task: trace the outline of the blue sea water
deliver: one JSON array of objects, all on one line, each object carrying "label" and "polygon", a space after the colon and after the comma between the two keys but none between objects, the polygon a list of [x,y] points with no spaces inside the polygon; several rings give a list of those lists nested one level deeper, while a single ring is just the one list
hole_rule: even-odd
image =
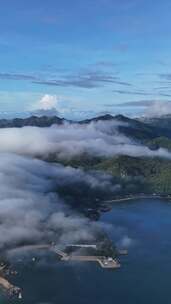
[{"label": "blue sea water", "polygon": [[94,263],[66,263],[55,261],[50,259],[49,264],[46,260],[42,260],[38,263],[19,266],[19,274],[12,280],[15,284],[23,288],[23,300],[14,300],[1,298],[0,303],[5,304],[13,303],[36,304],[119,304],[171,304],[171,203],[163,200],[149,200],[137,200],[130,202],[113,204],[113,208],[110,212],[102,214],[101,221],[109,224],[108,232],[113,241],[128,246],[128,255],[120,259],[122,266],[119,270],[104,270]]}]

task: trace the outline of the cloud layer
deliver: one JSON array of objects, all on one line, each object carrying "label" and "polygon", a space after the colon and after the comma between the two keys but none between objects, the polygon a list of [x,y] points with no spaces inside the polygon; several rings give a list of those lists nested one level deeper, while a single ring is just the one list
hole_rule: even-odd
[{"label": "cloud layer", "polygon": [[61,245],[66,243],[77,242],[80,240],[93,241],[96,237],[99,230],[98,224],[92,222],[90,223],[88,219],[76,214],[69,208],[58,194],[58,189],[62,186],[68,185],[71,183],[81,181],[88,184],[91,190],[97,187],[113,187],[109,177],[105,176],[99,177],[92,174],[87,174],[82,171],[60,165],[51,165],[43,161],[12,154],[6,154],[0,153],[0,182],[1,186],[0,191],[0,249],[5,248],[13,248],[24,243],[45,242],[54,241]]},{"label": "cloud layer", "polygon": [[85,172],[80,169],[76,169],[56,164],[51,164],[37,158],[45,158],[53,153],[60,158],[71,158],[83,153],[87,153],[93,156],[111,156],[121,154],[125,154],[133,156],[159,156],[171,158],[170,153],[163,149],[156,151],[152,151],[145,147],[137,144],[128,138],[118,132],[119,122],[111,121],[100,121],[87,124],[65,124],[61,126],[55,126],[48,128],[41,128],[31,127],[4,129],[0,129],[0,229],[0,249],[7,248],[14,248],[19,245],[27,243],[54,241],[59,245],[86,240],[94,242],[97,238],[99,231],[99,225],[74,212],[66,203],[65,196],[62,196],[60,190],[62,187],[67,193],[67,187],[73,188],[76,185],[86,185],[88,191],[107,191],[113,194],[120,189],[120,185],[114,184],[111,176],[102,173],[92,172]]},{"label": "cloud layer", "polygon": [[60,126],[54,126],[47,128],[29,127],[6,129],[0,129],[0,140],[1,144],[0,148],[0,152],[7,152],[20,154],[30,156],[35,156],[45,158],[53,154],[59,159],[70,159],[84,153],[92,156],[107,157],[118,155],[125,155],[141,157],[141,156],[150,157],[160,157],[171,158],[171,154],[166,150],[161,148],[156,151],[151,151],[149,148],[135,142],[126,136],[122,135],[118,132],[118,126],[123,123],[112,121],[101,121],[97,122],[93,122],[89,124],[71,124],[67,123]]},{"label": "cloud layer", "polygon": [[171,102],[169,101],[155,101],[157,102],[152,102],[147,108],[145,111],[145,116],[150,117],[159,117],[165,115],[171,114]]}]

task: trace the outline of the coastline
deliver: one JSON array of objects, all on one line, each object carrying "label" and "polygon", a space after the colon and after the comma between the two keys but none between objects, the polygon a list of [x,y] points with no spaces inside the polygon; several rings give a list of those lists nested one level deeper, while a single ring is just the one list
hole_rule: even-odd
[{"label": "coastline", "polygon": [[0,286],[2,286],[2,288],[3,288],[8,291],[9,291],[15,287],[6,279],[4,277],[0,276]]},{"label": "coastline", "polygon": [[153,195],[153,194],[151,195],[133,195],[125,197],[116,198],[111,200],[106,200],[102,202],[107,203],[112,203],[116,202],[129,201],[137,199],[162,199],[171,200],[171,196],[157,195]]},{"label": "coastline", "polygon": [[22,297],[21,293],[21,289],[20,288],[13,285],[5,278],[1,276],[0,277],[0,287],[4,290],[6,291],[9,296],[18,296],[20,298]]}]

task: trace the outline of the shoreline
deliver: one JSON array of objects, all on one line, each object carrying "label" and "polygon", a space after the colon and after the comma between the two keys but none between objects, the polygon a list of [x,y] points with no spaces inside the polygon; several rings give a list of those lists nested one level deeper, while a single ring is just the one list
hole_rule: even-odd
[{"label": "shoreline", "polygon": [[0,277],[0,287],[4,290],[11,296],[16,296],[21,297],[21,290],[20,288],[15,286],[12,284],[5,278],[1,276]]},{"label": "shoreline", "polygon": [[8,281],[8,280],[1,276],[0,277],[0,286],[3,286],[1,287],[8,291],[13,288],[15,287]]},{"label": "shoreline", "polygon": [[171,200],[171,197],[170,196],[154,195],[137,195],[133,196],[132,194],[132,196],[117,198],[109,200],[102,201],[105,203],[110,203],[117,202],[128,201],[138,199],[162,199]]}]

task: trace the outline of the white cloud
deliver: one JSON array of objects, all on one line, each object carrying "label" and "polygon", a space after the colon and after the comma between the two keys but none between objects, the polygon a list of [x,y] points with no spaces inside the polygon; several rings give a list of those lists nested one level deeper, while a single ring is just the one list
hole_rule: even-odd
[{"label": "white cloud", "polygon": [[[111,192],[116,192],[119,185],[114,185],[111,176],[104,174],[92,172],[85,172],[79,169],[52,164],[47,163],[41,160],[35,159],[35,156],[44,157],[52,153],[56,153],[60,157],[72,157],[84,152],[88,153],[94,156],[100,155],[109,156],[120,154],[125,154],[135,156],[160,156],[171,158],[171,154],[163,148],[153,152],[146,147],[137,144],[117,131],[118,123],[114,121],[108,122],[102,121],[88,124],[67,124],[45,128],[29,127],[0,129],[0,228],[0,248],[9,247],[14,247],[23,242],[43,242],[49,240],[54,240],[59,244],[64,245],[65,242],[70,242],[82,240],[89,240],[94,241],[97,237],[99,226],[85,218],[75,214],[68,208],[60,195],[60,187],[66,187],[69,185],[73,190],[74,182],[76,186],[81,183],[85,183],[90,191],[106,189]],[[126,238],[121,242],[125,246],[130,246],[130,239]]]},{"label": "white cloud", "polygon": [[49,110],[53,108],[56,108],[59,100],[57,96],[58,95],[53,95],[45,94],[40,100],[38,103],[37,107],[38,109]]},{"label": "white cloud", "polygon": [[[37,102],[32,104],[32,105],[29,109],[31,114],[33,115],[42,116],[44,115],[49,116],[54,116],[54,115],[66,118],[67,119],[78,121],[79,120],[88,118],[93,117],[97,115],[100,115],[100,109],[96,111],[95,112],[94,107],[93,103],[92,103],[88,105],[88,100],[86,99],[79,98],[75,96],[55,95],[46,94],[42,96],[41,97]],[[85,106],[86,103],[86,108]]]},{"label": "white cloud", "polygon": [[145,156],[146,157],[163,157],[171,159],[171,154],[166,150],[161,148],[155,151],[150,150],[149,148],[135,142],[131,139],[119,133],[117,128],[120,123],[113,121],[104,122],[100,121],[98,122],[93,122],[89,124],[72,124],[66,123],[59,126],[54,125],[54,126],[47,128],[29,127],[0,129],[0,152],[8,152],[26,155],[42,157],[46,158],[49,155],[53,154],[62,159],[69,159],[77,156],[83,153],[86,153],[93,156],[99,156],[108,157],[116,155],[127,155],[137,157]]},{"label": "white cloud", "polygon": [[91,191],[99,187],[99,189],[109,187],[110,191],[115,191],[115,186],[111,184],[111,178],[107,175],[99,175],[91,173],[84,173],[82,170],[60,165],[49,164],[43,161],[25,157],[11,153],[12,154],[0,153],[0,244],[0,248],[14,248],[22,242],[27,242],[31,243],[38,242],[48,242],[54,239],[59,245],[63,245],[68,242],[77,242],[80,240],[95,240],[99,229],[99,223],[91,222],[86,218],[75,213],[69,209],[62,198],[58,194],[60,187],[77,184],[79,182],[85,183]]},{"label": "white cloud", "polygon": [[144,114],[147,117],[159,117],[165,115],[171,114],[171,101],[155,101],[148,105],[147,107]]}]

